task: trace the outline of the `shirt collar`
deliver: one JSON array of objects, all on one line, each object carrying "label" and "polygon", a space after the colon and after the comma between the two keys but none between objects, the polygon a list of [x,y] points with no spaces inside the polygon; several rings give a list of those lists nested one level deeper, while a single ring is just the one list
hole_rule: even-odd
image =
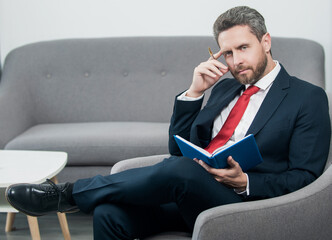
[{"label": "shirt collar", "polygon": [[[265,91],[273,82],[279,73],[279,72],[281,69],[281,67],[278,61],[274,60],[275,64],[275,67],[266,75],[254,84],[256,86],[260,88],[260,89]],[[247,84],[246,87],[246,89],[251,85]]]}]

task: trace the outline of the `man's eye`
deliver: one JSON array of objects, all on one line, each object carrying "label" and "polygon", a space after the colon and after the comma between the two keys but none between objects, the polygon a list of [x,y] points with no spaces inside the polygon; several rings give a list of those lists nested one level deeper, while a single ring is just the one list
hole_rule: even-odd
[{"label": "man's eye", "polygon": [[231,51],[227,51],[227,53],[226,51],[224,55],[227,56],[231,56],[232,54],[232,52]]},{"label": "man's eye", "polygon": [[242,50],[246,50],[247,48],[247,46],[242,46],[241,48]]}]

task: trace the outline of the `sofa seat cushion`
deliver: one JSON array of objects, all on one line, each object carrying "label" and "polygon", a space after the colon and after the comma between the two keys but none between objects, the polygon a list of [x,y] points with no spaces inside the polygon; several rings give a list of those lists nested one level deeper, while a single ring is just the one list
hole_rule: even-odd
[{"label": "sofa seat cushion", "polygon": [[94,122],[90,123],[74,123],[52,124],[42,124],[34,126],[15,138],[6,145],[5,149],[18,150],[38,150],[63,151],[68,153],[68,165],[102,165],[111,166],[121,160],[141,156],[145,156],[168,153],[168,131],[169,123],[128,122]]}]

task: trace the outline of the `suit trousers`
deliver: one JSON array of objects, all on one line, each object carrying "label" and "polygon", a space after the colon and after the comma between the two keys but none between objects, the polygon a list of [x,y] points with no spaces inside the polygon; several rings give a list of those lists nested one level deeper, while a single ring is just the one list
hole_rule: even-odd
[{"label": "suit trousers", "polygon": [[142,238],[165,231],[192,231],[197,217],[204,210],[221,205],[240,202],[244,200],[242,197],[235,193],[233,189],[229,188],[218,182],[202,167],[191,159],[184,157],[172,156],[155,165],[127,170],[119,173],[106,176],[97,176],[92,178],[79,180],[74,183],[73,192],[73,197],[80,210],[86,213],[94,211],[94,233],[95,239],[129,239]]}]

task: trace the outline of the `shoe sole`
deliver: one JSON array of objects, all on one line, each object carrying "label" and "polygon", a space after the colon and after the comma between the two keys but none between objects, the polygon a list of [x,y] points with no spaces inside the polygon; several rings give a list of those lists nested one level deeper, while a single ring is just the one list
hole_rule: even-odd
[{"label": "shoe sole", "polygon": [[[6,188],[5,195],[6,199],[10,204],[13,207],[18,210],[18,211],[30,216],[37,217],[43,216],[48,214],[34,214],[23,209],[18,206],[17,206],[12,202],[8,196],[8,193],[9,189],[13,187],[19,185],[23,185],[21,184],[13,184]],[[56,211],[59,213],[69,213],[67,214],[79,212],[79,209],[72,209],[74,210],[59,212],[61,211]]]}]

